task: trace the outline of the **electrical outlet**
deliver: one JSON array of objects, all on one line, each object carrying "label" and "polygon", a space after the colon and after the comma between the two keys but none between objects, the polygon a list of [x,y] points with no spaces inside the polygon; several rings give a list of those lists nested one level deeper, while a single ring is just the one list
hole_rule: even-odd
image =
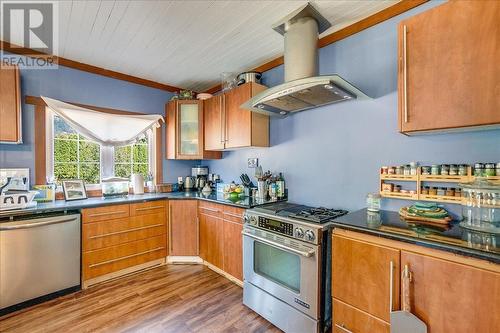
[{"label": "electrical outlet", "polygon": [[258,165],[258,158],[248,158],[248,168],[256,168]]}]

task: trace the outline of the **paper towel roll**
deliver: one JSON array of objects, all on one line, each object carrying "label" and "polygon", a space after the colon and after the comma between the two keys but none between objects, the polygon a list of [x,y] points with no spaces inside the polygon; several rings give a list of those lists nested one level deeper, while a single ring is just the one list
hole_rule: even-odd
[{"label": "paper towel roll", "polygon": [[134,194],[144,194],[144,178],[141,174],[135,173],[137,174],[133,174],[131,178],[133,189]]}]

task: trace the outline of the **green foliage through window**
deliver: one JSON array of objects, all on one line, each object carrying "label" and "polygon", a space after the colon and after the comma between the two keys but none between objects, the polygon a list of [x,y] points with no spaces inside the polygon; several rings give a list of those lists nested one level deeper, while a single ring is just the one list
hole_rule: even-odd
[{"label": "green foliage through window", "polygon": [[115,147],[114,152],[114,160],[115,176],[129,178],[132,173],[141,173],[146,178],[149,171],[149,147],[147,138],[139,139],[136,144],[122,147]]}]

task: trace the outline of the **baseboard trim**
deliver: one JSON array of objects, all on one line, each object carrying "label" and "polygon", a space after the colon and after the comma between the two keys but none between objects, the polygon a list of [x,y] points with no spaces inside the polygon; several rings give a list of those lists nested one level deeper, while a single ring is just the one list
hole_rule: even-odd
[{"label": "baseboard trim", "polygon": [[234,283],[241,287],[243,287],[243,282],[219,268],[211,264],[206,261],[203,261],[203,264],[210,269],[219,274],[225,277]]},{"label": "baseboard trim", "polygon": [[145,263],[114,272],[84,281],[82,283],[82,289],[86,289],[92,286],[94,286],[100,283],[105,282],[119,278],[142,271],[150,269],[167,264],[165,258],[161,258],[156,260]]},{"label": "baseboard trim", "polygon": [[203,260],[198,256],[168,256],[166,259],[168,264],[203,264]]}]

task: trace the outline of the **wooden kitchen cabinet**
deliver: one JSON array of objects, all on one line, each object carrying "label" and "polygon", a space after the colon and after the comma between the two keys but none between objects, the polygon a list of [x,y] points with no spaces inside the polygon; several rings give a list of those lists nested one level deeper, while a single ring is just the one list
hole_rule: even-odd
[{"label": "wooden kitchen cabinet", "polygon": [[235,278],[241,281],[243,280],[243,265],[242,242],[243,219],[244,209],[229,206],[225,206],[223,214],[224,219],[223,226],[223,234],[224,252],[223,263],[224,271]]},{"label": "wooden kitchen cabinet", "polygon": [[471,332],[492,333],[498,332],[500,327],[500,301],[498,297],[500,293],[500,276],[499,272],[493,272],[429,256],[401,251],[401,269],[408,265],[412,278],[410,286],[411,304],[412,312],[427,324],[429,333],[444,333],[448,332],[461,333]]},{"label": "wooden kitchen cabinet", "polygon": [[0,71],[0,143],[18,144],[22,142],[21,109],[20,96],[21,95],[19,70],[17,66],[2,64]]},{"label": "wooden kitchen cabinet", "polygon": [[390,325],[387,323],[377,318],[359,310],[347,304],[333,298],[332,306],[333,312],[333,320],[332,325],[333,329],[333,333],[359,332],[382,333],[390,333]]},{"label": "wooden kitchen cabinet", "polygon": [[199,236],[198,213],[198,204],[197,200],[169,200],[169,216],[168,223],[169,235],[168,239],[170,256],[198,256],[199,252]]},{"label": "wooden kitchen cabinet", "polygon": [[221,152],[207,151],[204,144],[204,118],[203,101],[197,100],[174,100],[168,102],[165,109],[166,127],[166,153],[167,159],[193,160],[202,159],[221,159]]},{"label": "wooden kitchen cabinet", "polygon": [[269,117],[265,115],[253,112],[240,108],[240,105],[267,88],[262,85],[254,83],[246,83],[220,95],[213,97],[205,102],[205,135],[206,149],[215,150],[231,149],[247,147],[269,147]]},{"label": "wooden kitchen cabinet", "polygon": [[498,63],[500,56],[499,38],[500,32],[500,1],[450,1],[444,4],[402,21],[399,26],[399,71],[398,75],[399,87],[399,122],[400,132],[407,134],[432,131],[500,126],[500,67]]},{"label": "wooden kitchen cabinet", "polygon": [[392,309],[399,309],[399,267],[400,251],[389,247],[381,246],[334,235],[332,246],[332,294],[333,298],[380,319],[388,323],[390,321],[391,295],[392,288]]},{"label": "wooden kitchen cabinet", "polygon": [[200,257],[205,261],[223,270],[224,243],[223,234],[223,225],[222,212],[219,208],[220,205],[212,204],[208,207],[206,203],[200,203],[199,211],[200,231]]}]

